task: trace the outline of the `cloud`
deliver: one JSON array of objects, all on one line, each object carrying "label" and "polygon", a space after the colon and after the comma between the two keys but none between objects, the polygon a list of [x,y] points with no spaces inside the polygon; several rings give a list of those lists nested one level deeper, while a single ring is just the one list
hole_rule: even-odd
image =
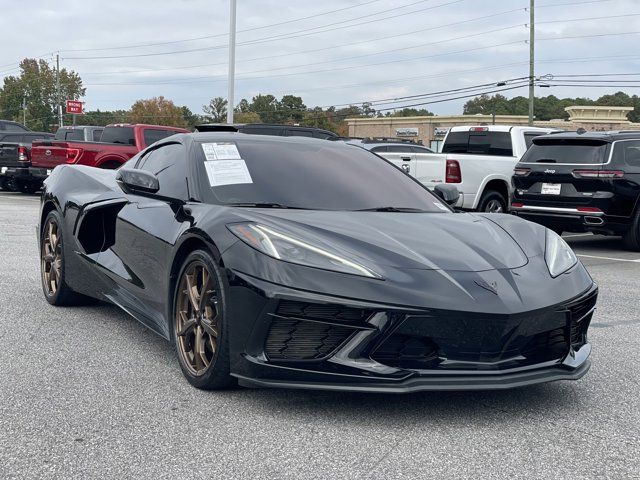
[{"label": "cloud", "polygon": [[[238,31],[236,101],[259,93],[300,94],[308,106],[352,103],[466,87],[528,75],[528,0],[472,0],[327,0],[323,2],[267,0],[239,0],[237,24]],[[90,109],[128,108],[137,99],[162,95],[197,112],[214,96],[226,96],[228,0],[151,0],[96,2],[73,0],[43,1],[31,0],[28,16],[20,2],[4,2],[0,30],[15,41],[6,42],[0,53],[1,75],[17,73],[13,69],[22,58],[43,55],[51,61],[53,52],[60,51],[63,66],[78,71],[87,87],[86,103]],[[536,13],[537,27],[536,56],[538,74],[599,73],[632,73],[637,70],[632,47],[637,43],[638,34],[619,35],[626,32],[640,32],[640,3],[636,0],[585,1],[571,0],[538,0]],[[584,88],[579,90],[567,88],[542,89],[541,94],[597,97],[621,88]],[[429,110],[443,114],[460,113],[464,100],[426,105]],[[526,87],[506,94],[526,95]],[[587,37],[599,34],[616,34],[611,36]]]}]

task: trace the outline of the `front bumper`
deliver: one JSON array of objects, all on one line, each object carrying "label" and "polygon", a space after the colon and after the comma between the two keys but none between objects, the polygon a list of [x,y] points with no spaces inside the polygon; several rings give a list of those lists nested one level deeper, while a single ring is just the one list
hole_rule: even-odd
[{"label": "front bumper", "polygon": [[572,300],[531,311],[512,314],[491,314],[420,309],[348,299],[297,290],[234,272],[231,285],[230,318],[258,318],[254,324],[237,324],[231,328],[232,373],[243,386],[401,393],[431,390],[477,390],[504,389],[560,380],[578,380],[590,369],[590,347],[586,334],[595,308],[598,287],[594,284]]}]

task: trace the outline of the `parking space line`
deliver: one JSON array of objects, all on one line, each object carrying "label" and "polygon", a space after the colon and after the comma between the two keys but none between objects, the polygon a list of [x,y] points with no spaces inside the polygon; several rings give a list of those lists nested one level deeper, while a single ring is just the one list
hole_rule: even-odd
[{"label": "parking space line", "polygon": [[575,254],[579,257],[581,257],[599,259],[625,262],[636,263],[640,263],[640,259],[624,259],[613,257],[597,256],[593,255],[579,254]]}]

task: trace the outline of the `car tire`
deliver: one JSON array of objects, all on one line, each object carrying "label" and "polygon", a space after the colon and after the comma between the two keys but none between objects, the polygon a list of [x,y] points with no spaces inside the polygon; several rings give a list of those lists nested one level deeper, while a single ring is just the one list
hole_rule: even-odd
[{"label": "car tire", "polygon": [[507,202],[501,193],[494,190],[489,190],[484,192],[479,203],[478,211],[488,213],[507,213]]},{"label": "car tire", "polygon": [[227,388],[235,382],[230,375],[230,362],[228,328],[228,322],[226,312],[226,285],[221,271],[211,254],[204,250],[196,250],[187,256],[178,275],[174,291],[171,313],[172,317],[171,335],[181,369],[186,378],[194,387],[205,390],[215,390]]},{"label": "car tire", "polygon": [[625,248],[634,251],[640,251],[640,208],[638,208],[636,212],[633,220],[629,229],[623,236],[623,244]]},{"label": "car tire", "polygon": [[64,232],[62,219],[58,211],[52,210],[45,219],[40,237],[41,280],[44,296],[50,304],[58,306],[70,306],[90,303],[91,299],[72,290],[66,282],[66,268],[64,254]]}]

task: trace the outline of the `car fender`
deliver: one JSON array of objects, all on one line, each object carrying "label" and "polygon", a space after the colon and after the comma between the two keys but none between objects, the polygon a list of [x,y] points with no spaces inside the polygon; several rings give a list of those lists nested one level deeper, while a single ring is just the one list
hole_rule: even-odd
[{"label": "car fender", "polygon": [[[498,180],[506,184],[509,195],[512,193],[513,189],[511,185],[511,178],[501,174],[491,174],[484,177],[476,193],[473,204],[471,208],[475,210],[478,206],[481,198],[484,193],[488,183],[494,180]],[[509,198],[506,198],[507,202],[509,201]]]}]

